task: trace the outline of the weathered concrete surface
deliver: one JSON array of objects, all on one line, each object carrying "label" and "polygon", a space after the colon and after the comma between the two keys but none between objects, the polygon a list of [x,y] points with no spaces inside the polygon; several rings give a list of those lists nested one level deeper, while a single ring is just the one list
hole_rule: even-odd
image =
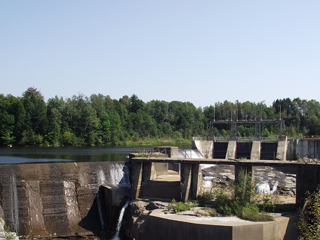
[{"label": "weathered concrete surface", "polygon": [[185,216],[173,214],[165,214],[162,208],[151,212],[144,223],[147,227],[148,231],[136,239],[143,240],[149,239],[160,240],[166,239],[167,240],[210,239],[223,240],[245,240],[249,239],[262,240],[296,240],[298,235],[295,223],[297,217],[296,215],[290,216],[284,216],[276,218],[275,221],[267,222],[252,222],[243,220],[233,217],[199,217]]},{"label": "weathered concrete surface", "polygon": [[[120,170],[124,167],[124,163],[102,162],[104,163],[69,163],[35,164],[5,165],[0,166],[0,200],[3,210],[3,217],[10,229],[18,233],[19,236],[40,237],[60,237],[90,235],[94,234],[89,229],[83,219],[87,217],[88,213],[93,211],[94,204],[99,187],[103,185],[114,187],[122,180],[118,170]],[[97,219],[91,219],[91,224],[95,221],[99,226],[99,216],[97,215]]]},{"label": "weathered concrete surface", "polygon": [[320,181],[320,167],[316,166],[317,167],[310,165],[304,165],[306,166],[297,168],[297,183],[296,195],[297,193],[296,199],[298,205],[301,206],[304,204],[304,201],[306,197],[305,193],[308,191],[311,193],[315,191],[319,185]]},{"label": "weathered concrete surface", "polygon": [[192,143],[192,148],[194,148],[198,150],[204,158],[212,158],[213,150],[213,141],[194,140],[193,140]]},{"label": "weathered concrete surface", "polygon": [[287,137],[285,136],[283,137],[279,137],[277,152],[276,159],[284,161],[286,160],[287,150]]},{"label": "weathered concrete surface", "polygon": [[155,152],[159,152],[163,154],[167,154],[169,158],[174,158],[178,157],[178,147],[170,146],[159,146],[161,147],[156,147],[154,148]]},{"label": "weathered concrete surface", "polygon": [[261,149],[261,142],[259,141],[253,141],[252,146],[250,158],[252,160],[258,160],[260,159]]},{"label": "weathered concrete surface", "polygon": [[296,142],[297,142],[295,150],[296,150],[295,154],[301,157],[303,157],[307,156],[311,158],[315,158],[319,159],[320,157],[320,139],[297,139]]},{"label": "weathered concrete surface", "polygon": [[237,142],[235,141],[230,141],[229,140],[228,145],[226,156],[226,159],[234,159],[236,158],[236,154]]}]

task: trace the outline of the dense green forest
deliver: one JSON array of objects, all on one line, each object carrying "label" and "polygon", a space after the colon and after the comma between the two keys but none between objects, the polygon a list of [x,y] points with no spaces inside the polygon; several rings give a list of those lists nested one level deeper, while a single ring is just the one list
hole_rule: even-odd
[{"label": "dense green forest", "polygon": [[[296,98],[292,100],[288,98],[275,100],[269,107],[262,103],[242,102],[218,102],[203,108],[196,108],[192,103],[175,101],[170,102],[155,100],[145,103],[134,94],[130,97],[124,96],[118,100],[99,94],[94,94],[89,97],[80,95],[65,99],[57,97],[51,98],[46,102],[40,92],[35,88],[28,88],[21,97],[0,94],[0,145],[19,145],[48,146],[93,145],[125,145],[144,139],[187,139],[191,141],[191,136],[209,136],[209,123],[214,115],[216,120],[237,119],[279,119],[280,113],[286,124],[286,135],[293,137],[311,135],[320,135],[320,105],[318,101],[312,100],[303,100]],[[279,135],[279,124],[265,124],[262,128],[262,135],[266,137]],[[237,134],[242,137],[254,135],[254,126],[246,125],[240,125]],[[215,136],[230,136],[230,125],[220,125],[215,130]]]}]

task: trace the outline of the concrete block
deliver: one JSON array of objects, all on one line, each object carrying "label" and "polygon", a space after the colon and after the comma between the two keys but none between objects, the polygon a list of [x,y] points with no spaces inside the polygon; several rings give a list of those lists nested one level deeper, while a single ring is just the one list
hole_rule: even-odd
[{"label": "concrete block", "polygon": [[191,186],[192,172],[192,164],[183,163],[182,165],[181,163],[181,200],[184,202],[188,201],[191,192],[190,190]]},{"label": "concrete block", "polygon": [[198,150],[204,158],[212,158],[213,154],[213,141],[207,141],[197,140],[193,140],[192,145],[192,147]]},{"label": "concrete block", "polygon": [[260,160],[261,148],[261,142],[259,141],[253,141],[252,146],[250,158],[252,160]]},{"label": "concrete block", "polygon": [[228,145],[226,156],[225,158],[228,159],[235,159],[236,157],[236,152],[237,142],[235,141],[230,141],[229,140]]},{"label": "concrete block", "polygon": [[298,232],[295,223],[298,215],[279,217],[270,222],[254,222],[246,221],[233,217],[228,218],[202,217],[197,218],[189,216],[184,216],[172,214],[164,214],[161,209],[152,211],[147,221],[149,231],[140,239],[145,240],[150,239],[157,240],[161,240],[163,239],[170,240],[201,239],[212,239],[235,240],[246,240],[250,239],[259,240],[296,240],[298,237]]},{"label": "concrete block", "polygon": [[279,139],[278,143],[276,159],[284,161],[286,160],[287,148],[287,137],[285,136],[283,137],[279,137]]},{"label": "concrete block", "polygon": [[192,178],[191,187],[192,185],[191,197],[192,199],[196,199],[202,192],[202,183],[203,179],[202,172],[200,165],[201,164],[193,164],[192,167]]},{"label": "concrete block", "polygon": [[178,147],[170,146],[161,146],[159,147],[155,147],[154,150],[168,155],[169,158],[178,158]]},{"label": "concrete block", "polygon": [[132,162],[131,165],[131,175],[130,173],[132,192],[132,198],[133,200],[138,198],[139,197],[142,180],[143,168],[143,163],[139,162]]}]

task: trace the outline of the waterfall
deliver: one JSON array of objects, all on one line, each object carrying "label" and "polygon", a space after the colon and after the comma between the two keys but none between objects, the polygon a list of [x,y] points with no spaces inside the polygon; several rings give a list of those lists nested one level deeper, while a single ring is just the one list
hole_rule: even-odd
[{"label": "waterfall", "polygon": [[203,179],[203,187],[210,188],[214,187],[213,186],[212,181],[214,177],[215,176],[204,176]]},{"label": "waterfall", "polygon": [[256,184],[256,192],[261,193],[273,194],[277,189],[277,187],[279,183],[280,182],[276,181],[272,189],[270,189],[270,187],[267,181],[264,181],[258,184]]},{"label": "waterfall", "polygon": [[127,207],[130,201],[131,200],[127,200],[127,201],[122,208],[120,213],[117,226],[116,230],[116,234],[115,235],[112,239],[113,240],[120,240],[119,235],[122,223],[123,217],[125,210]]},{"label": "waterfall", "polygon": [[116,163],[117,164],[112,165],[109,173],[110,177],[108,180],[108,185],[114,187],[131,187],[129,177],[130,171],[128,166]]}]

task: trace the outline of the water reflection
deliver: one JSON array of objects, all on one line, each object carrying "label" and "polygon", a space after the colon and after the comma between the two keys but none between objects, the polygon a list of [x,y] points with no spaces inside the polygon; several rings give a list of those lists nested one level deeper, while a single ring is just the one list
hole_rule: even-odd
[{"label": "water reflection", "polygon": [[[123,161],[127,160],[128,154],[134,151],[134,147],[105,148],[107,147],[75,147],[53,148],[41,148],[32,147],[28,148],[0,148],[0,164],[28,163],[35,162],[64,162],[68,161],[75,162],[94,162],[117,161]],[[150,150],[154,148],[152,148],[145,148]]]}]

